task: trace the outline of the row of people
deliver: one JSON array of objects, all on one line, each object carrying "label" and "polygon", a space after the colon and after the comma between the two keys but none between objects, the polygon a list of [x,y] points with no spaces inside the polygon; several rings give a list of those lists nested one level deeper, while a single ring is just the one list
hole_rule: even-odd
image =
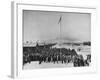
[{"label": "row of people", "polygon": [[[69,55],[51,55],[53,56],[49,55],[51,56],[41,55],[36,55],[34,56],[30,55],[32,56],[27,56],[25,61],[24,59],[24,64],[28,62],[30,63],[30,62],[35,60],[38,59],[36,60],[40,63],[38,64],[47,63],[55,63],[53,64],[58,63],[56,64],[60,63],[64,64],[62,63],[66,64],[67,62],[67,64],[71,62],[72,64],[73,62],[73,66],[77,67],[78,66],[89,66],[90,61],[91,63],[91,58],[87,57],[87,58],[85,61],[82,56],[81,54],[81,56],[77,55],[71,56],[72,55],[67,56]],[[24,58],[25,58],[25,57],[24,56]]]},{"label": "row of people", "polygon": [[39,61],[39,64],[42,64],[44,62],[48,63],[46,62],[50,63],[51,62],[55,63],[59,63],[59,62],[63,64],[64,63],[68,63],[72,62],[74,66],[87,66],[85,65],[89,66],[89,64],[91,61],[91,57],[92,56],[88,55],[86,60],[84,60],[82,54],[81,56],[77,54],[75,50],[73,48],[72,50],[63,48],[62,49],[52,48],[54,49],[47,48],[43,49],[42,50],[40,49],[35,49],[35,52],[28,49],[29,50],[24,51],[23,56],[23,65],[29,62],[30,63],[32,61]]}]

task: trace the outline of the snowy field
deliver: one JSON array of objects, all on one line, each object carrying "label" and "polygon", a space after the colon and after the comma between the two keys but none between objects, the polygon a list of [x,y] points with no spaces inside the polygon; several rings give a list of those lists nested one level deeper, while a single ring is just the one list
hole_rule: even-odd
[{"label": "snowy field", "polygon": [[46,68],[56,68],[69,67],[73,67],[73,63],[70,63],[66,64],[68,63],[64,64],[63,64],[59,62],[60,63],[54,63],[56,64],[52,63],[45,63],[39,64],[39,62],[38,61],[34,61],[34,62],[29,63],[31,64],[28,63],[23,66],[23,69],[33,69]]}]

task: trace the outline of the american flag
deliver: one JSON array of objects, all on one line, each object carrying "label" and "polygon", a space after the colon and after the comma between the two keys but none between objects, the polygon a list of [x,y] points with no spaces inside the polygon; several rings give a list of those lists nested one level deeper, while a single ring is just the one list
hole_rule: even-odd
[{"label": "american flag", "polygon": [[58,24],[61,22],[62,16],[60,16],[60,18],[58,22]]}]

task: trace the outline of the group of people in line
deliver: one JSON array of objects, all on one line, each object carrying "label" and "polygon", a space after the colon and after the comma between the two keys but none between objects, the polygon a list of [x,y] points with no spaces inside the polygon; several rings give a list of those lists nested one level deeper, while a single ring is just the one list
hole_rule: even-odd
[{"label": "group of people in line", "polygon": [[42,49],[38,48],[33,49],[31,48],[25,48],[27,49],[23,50],[23,65],[27,63],[31,63],[31,61],[38,61],[39,63],[39,65],[43,63],[49,63],[60,64],[58,63],[64,64],[73,63],[73,66],[77,67],[78,66],[89,66],[89,65],[91,61],[91,55],[87,55],[87,59],[84,60],[83,56],[82,55],[78,55],[74,49],[70,50],[72,49],[68,49],[62,48],[61,49],[55,48],[40,48]]}]

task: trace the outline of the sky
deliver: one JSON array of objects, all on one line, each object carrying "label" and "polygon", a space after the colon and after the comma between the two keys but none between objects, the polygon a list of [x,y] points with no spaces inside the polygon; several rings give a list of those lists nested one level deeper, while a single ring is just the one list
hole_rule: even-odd
[{"label": "sky", "polygon": [[[63,12],[65,13],[61,12],[57,12],[41,11],[37,11],[27,10],[23,10],[23,40],[24,42],[29,41],[35,41],[40,40],[38,41],[56,40],[61,39],[65,41],[90,41],[91,37],[91,30],[90,32],[91,24],[91,17],[89,13],[75,13]],[[61,16],[61,21],[60,19]]]}]

